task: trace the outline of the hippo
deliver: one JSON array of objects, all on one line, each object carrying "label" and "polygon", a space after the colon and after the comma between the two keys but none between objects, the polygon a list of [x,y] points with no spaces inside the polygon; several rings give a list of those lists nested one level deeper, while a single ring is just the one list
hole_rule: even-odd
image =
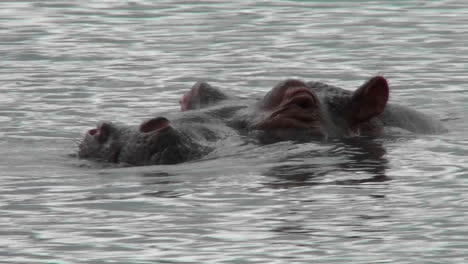
[{"label": "hippo", "polygon": [[[288,140],[293,139],[295,135],[302,134],[306,139],[315,138],[330,138],[351,137],[359,135],[380,135],[385,127],[393,127],[417,133],[428,134],[435,134],[447,131],[440,122],[425,114],[397,104],[388,103],[389,95],[389,88],[387,80],[381,76],[375,76],[364,83],[354,91],[347,90],[320,82],[304,82],[300,80],[290,79],[280,82],[274,87],[262,98],[239,111],[236,117],[238,122],[245,124],[243,128],[252,131],[263,131],[263,134],[276,135],[279,140]],[[196,110],[233,101],[232,96],[222,92],[206,83],[197,83],[180,99],[181,111]]]},{"label": "hippo", "polygon": [[330,138],[344,138],[362,135],[380,135],[385,127],[396,127],[418,133],[436,133],[445,131],[442,125],[426,115],[399,105],[388,104],[389,94],[389,85],[383,76],[375,76],[364,83],[353,92],[319,82],[305,82],[294,79],[288,79],[279,83],[261,98],[251,99],[240,99],[204,82],[198,82],[180,98],[181,113],[169,113],[146,120],[136,127],[110,122],[100,122],[97,127],[88,131],[79,146],[78,156],[81,158],[139,166],[146,165],[175,164],[198,159],[208,154],[218,147],[222,147],[227,140],[235,138],[239,141],[255,137],[261,145],[286,140],[300,141],[323,140]]}]

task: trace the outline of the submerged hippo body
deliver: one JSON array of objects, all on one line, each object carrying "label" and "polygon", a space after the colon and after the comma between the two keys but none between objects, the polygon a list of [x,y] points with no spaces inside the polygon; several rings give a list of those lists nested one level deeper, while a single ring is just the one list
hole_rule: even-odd
[{"label": "submerged hippo body", "polygon": [[441,125],[425,115],[398,105],[387,104],[389,93],[388,83],[383,77],[377,76],[369,80],[353,92],[318,82],[304,82],[292,79],[281,82],[262,98],[256,99],[240,99],[202,82],[196,83],[180,100],[182,112],[150,119],[135,127],[106,122],[102,122],[94,129],[88,130],[79,148],[79,157],[89,159],[133,165],[174,164],[201,158],[217,147],[224,147],[221,142],[229,138],[236,137],[240,140],[246,137],[255,137],[262,143],[266,143],[284,140],[297,140],[304,141],[331,138],[347,137],[363,134],[379,134],[385,126],[393,126],[415,132],[430,133],[443,132]]}]

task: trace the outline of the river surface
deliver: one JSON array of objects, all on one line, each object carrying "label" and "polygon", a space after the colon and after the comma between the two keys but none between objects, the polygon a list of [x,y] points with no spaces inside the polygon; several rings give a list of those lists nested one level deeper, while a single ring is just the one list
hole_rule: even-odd
[{"label": "river surface", "polygon": [[[61,264],[84,263],[237,263],[467,263],[468,257],[468,26],[468,4],[464,1],[155,1],[84,1],[0,1],[0,263],[38,263]],[[173,166],[123,167],[80,160],[75,156],[78,139],[100,119],[135,124],[166,111],[179,111],[178,98],[197,81],[203,80],[245,97],[261,96],[279,81],[290,78],[324,82],[352,90],[376,74],[385,75],[391,87],[390,101],[406,105],[442,120],[450,132],[440,135],[399,134],[374,140],[356,140],[301,143],[285,142],[262,146],[251,144],[226,146],[206,159]]]}]

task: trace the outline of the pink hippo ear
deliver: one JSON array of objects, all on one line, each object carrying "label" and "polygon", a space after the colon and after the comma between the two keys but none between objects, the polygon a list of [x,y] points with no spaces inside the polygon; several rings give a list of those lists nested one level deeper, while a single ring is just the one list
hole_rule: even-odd
[{"label": "pink hippo ear", "polygon": [[372,78],[365,83],[356,90],[353,94],[350,102],[347,108],[348,116],[350,125],[354,126],[362,122],[365,122],[374,117],[382,113],[385,109],[389,96],[389,89],[388,84],[385,78],[381,76],[377,76]]},{"label": "pink hippo ear", "polygon": [[191,109],[192,107],[193,102],[191,102],[191,98],[195,97],[198,91],[193,89],[185,93],[179,101],[180,107],[181,107],[181,111],[186,111]]},{"label": "pink hippo ear", "polygon": [[229,98],[229,96],[217,88],[213,87],[207,83],[198,81],[200,82],[195,83],[189,91],[185,93],[179,101],[181,107],[181,111],[185,111],[189,110],[198,109],[205,107],[210,106],[220,101],[225,100]]},{"label": "pink hippo ear", "polygon": [[88,133],[89,134],[91,135],[101,144],[105,143],[109,137],[110,133],[111,135],[112,126],[110,123],[106,122],[100,122],[97,126],[97,128],[89,130]]},{"label": "pink hippo ear", "polygon": [[146,121],[141,124],[139,128],[139,131],[143,133],[147,133],[164,129],[170,127],[170,121],[167,119],[163,117],[158,117]]}]

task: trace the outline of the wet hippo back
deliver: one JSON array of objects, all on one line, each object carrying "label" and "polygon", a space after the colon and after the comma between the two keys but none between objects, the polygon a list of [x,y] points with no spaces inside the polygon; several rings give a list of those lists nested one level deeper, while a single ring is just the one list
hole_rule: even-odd
[{"label": "wet hippo back", "polygon": [[378,118],[383,122],[384,126],[401,128],[412,132],[424,134],[437,134],[447,132],[447,129],[443,126],[441,122],[432,117],[428,115],[401,105],[391,104],[386,107],[386,109]]}]

